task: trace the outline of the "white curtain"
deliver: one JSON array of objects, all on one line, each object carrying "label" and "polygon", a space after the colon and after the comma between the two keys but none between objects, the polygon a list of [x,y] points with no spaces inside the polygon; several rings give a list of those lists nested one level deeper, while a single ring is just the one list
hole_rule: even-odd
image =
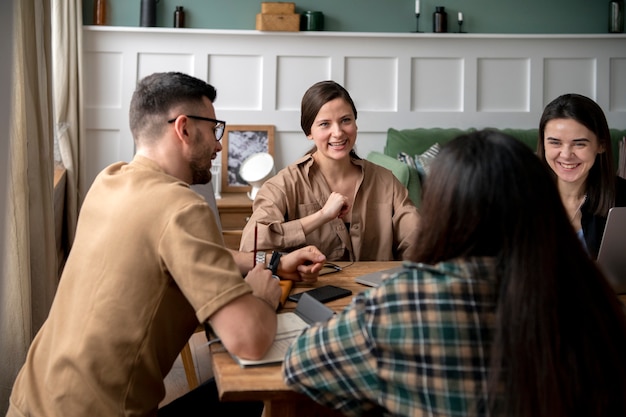
[{"label": "white curtain", "polygon": [[47,316],[57,285],[57,264],[55,246],[52,196],[53,192],[53,125],[51,96],[50,5],[49,0],[16,0],[14,4],[13,25],[12,87],[11,99],[12,119],[9,141],[8,197],[2,246],[3,252],[0,311],[0,414],[5,415],[9,396],[15,376],[23,364],[27,350],[33,337]]},{"label": "white curtain", "polygon": [[[5,58],[0,61],[0,236],[5,236],[6,215],[8,211],[8,184],[9,160],[8,156],[9,150],[9,136],[12,117],[11,111],[12,77],[13,23],[13,0],[0,1],[0,54]],[[5,381],[0,375],[0,416],[6,412],[5,395]],[[4,289],[2,283],[6,278],[0,274],[0,303],[4,302]],[[0,265],[4,265],[6,256],[4,246],[0,246]],[[2,323],[0,318],[0,338],[10,337],[3,332]],[[1,349],[0,355],[4,356]]]},{"label": "white curtain", "polygon": [[52,0],[52,60],[54,68],[53,90],[55,117],[55,132],[58,142],[63,164],[66,170],[66,181],[64,233],[70,246],[74,239],[78,214],[82,198],[79,194],[79,168],[80,138],[84,138],[84,125],[82,121],[82,7],[82,0]]}]

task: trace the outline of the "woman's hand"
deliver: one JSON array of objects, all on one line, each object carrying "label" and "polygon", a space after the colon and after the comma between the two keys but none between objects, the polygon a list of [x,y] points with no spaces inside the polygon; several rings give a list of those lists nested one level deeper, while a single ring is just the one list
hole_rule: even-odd
[{"label": "woman's hand", "polygon": [[329,197],[325,204],[321,210],[322,216],[329,221],[337,218],[341,218],[349,212],[350,208],[349,201],[347,197],[341,194],[336,192],[332,192]]}]

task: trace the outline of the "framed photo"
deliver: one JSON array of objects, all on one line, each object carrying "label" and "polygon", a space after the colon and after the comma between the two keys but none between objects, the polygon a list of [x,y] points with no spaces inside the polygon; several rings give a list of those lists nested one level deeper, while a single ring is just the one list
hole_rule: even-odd
[{"label": "framed photo", "polygon": [[222,192],[243,192],[250,191],[251,187],[239,176],[239,169],[243,161],[249,156],[255,153],[262,152],[267,152],[274,157],[274,139],[275,127],[272,125],[227,125],[222,140]]}]

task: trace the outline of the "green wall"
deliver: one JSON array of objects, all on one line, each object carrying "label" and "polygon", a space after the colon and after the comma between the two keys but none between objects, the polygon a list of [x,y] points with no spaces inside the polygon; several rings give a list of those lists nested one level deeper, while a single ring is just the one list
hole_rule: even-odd
[{"label": "green wall", "polygon": [[[432,15],[436,6],[444,6],[448,14],[448,32],[458,31],[457,12],[462,10],[464,17],[463,31],[473,33],[560,34],[567,33],[578,34],[607,33],[608,19],[608,0],[421,0],[419,30],[432,33]],[[415,0],[300,0],[295,2],[297,13],[307,10],[318,10],[323,12],[325,17],[325,30],[352,32],[407,32],[416,31]],[[157,4],[157,26],[173,27],[173,13],[177,5],[183,6],[186,12],[186,28],[255,30],[255,17],[261,8],[261,0],[160,0]],[[107,23],[114,26],[139,26],[141,0],[106,0],[108,10]],[[93,0],[83,0],[84,25],[93,24]]]}]

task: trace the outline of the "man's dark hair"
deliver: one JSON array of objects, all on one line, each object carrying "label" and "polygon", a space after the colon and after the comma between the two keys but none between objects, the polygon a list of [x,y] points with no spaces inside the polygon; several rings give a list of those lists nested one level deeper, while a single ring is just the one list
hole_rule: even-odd
[{"label": "man's dark hair", "polygon": [[167,124],[168,118],[176,116],[169,114],[174,107],[180,107],[183,113],[185,108],[201,104],[204,97],[208,98],[211,102],[215,101],[217,92],[213,86],[202,80],[180,72],[153,73],[139,81],[130,103],[129,119],[131,132],[136,143],[141,136],[142,140],[160,136],[162,128]]}]

